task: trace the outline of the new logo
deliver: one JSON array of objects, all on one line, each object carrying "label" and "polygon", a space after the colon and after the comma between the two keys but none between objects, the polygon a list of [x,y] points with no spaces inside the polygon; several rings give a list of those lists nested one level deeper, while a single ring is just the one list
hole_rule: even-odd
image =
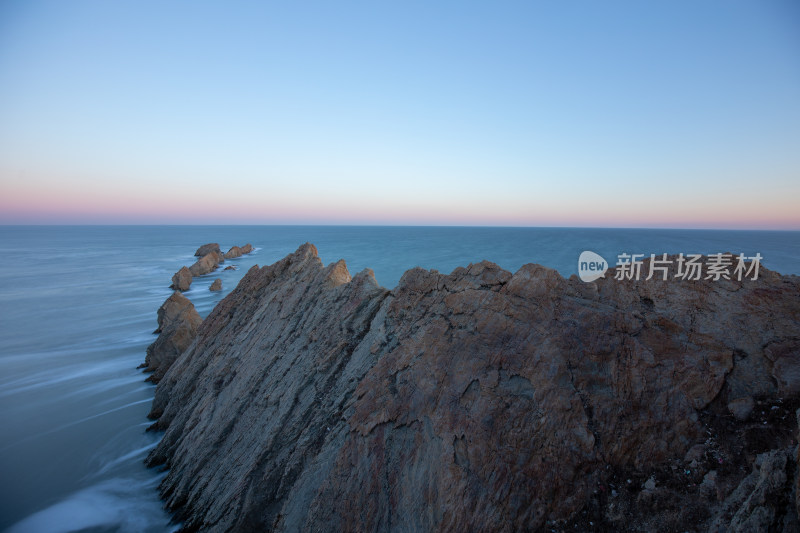
[{"label": "new logo", "polygon": [[578,268],[578,274],[580,279],[585,282],[589,282],[594,281],[604,276],[608,268],[608,264],[603,257],[596,253],[591,251],[584,251],[579,255]]}]

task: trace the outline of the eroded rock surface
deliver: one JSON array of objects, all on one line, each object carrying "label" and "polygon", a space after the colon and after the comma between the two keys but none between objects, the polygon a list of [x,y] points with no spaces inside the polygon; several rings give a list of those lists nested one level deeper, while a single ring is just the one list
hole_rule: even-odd
[{"label": "eroded rock surface", "polygon": [[[200,326],[196,340],[161,379],[151,413],[164,437],[147,462],[170,467],[161,491],[187,530],[366,531],[506,531],[600,527],[644,531],[660,525],[709,529],[726,501],[739,510],[747,498],[727,499],[746,477],[782,468],[791,489],[797,468],[787,451],[756,461],[763,453],[793,446],[797,421],[784,413],[797,399],[800,351],[800,280],[763,270],[759,281],[617,281],[609,277],[587,284],[538,265],[525,265],[514,275],[486,261],[447,274],[410,269],[392,292],[379,287],[368,270],[352,278],[342,261],[323,267],[312,244],[273,265],[253,268]],[[737,421],[728,411],[728,403],[744,397],[758,398],[752,422]],[[784,507],[764,510],[753,504],[738,524],[759,513],[774,511],[770,521],[788,520]],[[768,434],[744,425],[762,423]],[[738,434],[744,443],[727,442]]]},{"label": "eroded rock surface", "polygon": [[243,255],[249,254],[252,250],[252,244],[247,244],[242,247],[236,246],[231,247],[228,252],[224,253],[224,259],[231,259],[240,257]]},{"label": "eroded rock surface", "polygon": [[190,273],[195,277],[207,274],[217,269],[220,263],[224,261],[224,257],[220,251],[212,251],[202,257],[193,264],[189,269]]},{"label": "eroded rock surface", "polygon": [[220,247],[218,243],[208,243],[198,248],[194,255],[197,257],[202,257],[212,252],[217,252],[221,253]]},{"label": "eroded rock surface", "polygon": [[173,275],[171,288],[174,290],[185,291],[189,290],[192,282],[193,277],[190,269],[185,266],[183,266],[180,270]]},{"label": "eroded rock surface", "polygon": [[158,310],[158,329],[154,332],[159,334],[158,338],[147,348],[147,353],[144,365],[146,372],[152,372],[147,381],[158,383],[177,358],[181,354],[190,346],[195,337],[202,320],[191,302],[179,292],[174,292]]},{"label": "eroded rock surface", "polygon": [[222,280],[218,278],[216,278],[209,287],[209,290],[213,292],[220,291],[222,290]]}]

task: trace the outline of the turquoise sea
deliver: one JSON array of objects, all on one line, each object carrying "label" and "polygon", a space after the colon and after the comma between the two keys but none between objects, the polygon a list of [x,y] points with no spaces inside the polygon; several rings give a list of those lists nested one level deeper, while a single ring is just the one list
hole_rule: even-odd
[{"label": "turquoise sea", "polygon": [[[219,242],[224,251],[233,245],[254,244],[253,254],[225,263],[239,266],[238,271],[218,271],[196,280],[187,294],[203,317],[232,289],[251,265],[276,262],[306,241],[316,244],[324,264],[344,257],[352,274],[371,267],[379,283],[391,289],[409,267],[419,266],[444,272],[487,258],[512,272],[530,261],[554,268],[566,276],[576,273],[580,251],[593,250],[614,264],[619,253],[761,253],[765,267],[787,274],[800,274],[800,232],[541,228],[245,226],[0,226],[0,250],[5,260],[0,265],[0,507],[0,529],[17,532],[116,531],[168,531],[176,527],[162,508],[157,489],[162,473],[144,468],[142,461],[160,435],[145,432],[153,388],[137,368],[154,336],[157,308],[170,294],[170,277],[183,265],[191,265],[196,247],[208,242]],[[225,290],[211,294],[207,286],[219,276]]]}]

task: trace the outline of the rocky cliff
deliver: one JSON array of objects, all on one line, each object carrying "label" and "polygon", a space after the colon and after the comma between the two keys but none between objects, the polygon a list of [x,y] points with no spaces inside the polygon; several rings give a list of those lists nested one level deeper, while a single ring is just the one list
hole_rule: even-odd
[{"label": "rocky cliff", "polygon": [[[369,269],[351,278],[343,261],[324,267],[311,244],[273,265],[253,268],[199,327],[196,340],[174,363],[158,385],[151,414],[164,436],[147,463],[170,468],[160,490],[186,530],[241,531],[508,531],[548,529],[706,530],[796,527],[796,410],[800,391],[800,279],[763,270],[759,281],[622,281],[606,278],[587,284],[538,265],[527,265],[512,274],[487,261],[445,273],[410,269],[392,292],[378,286]],[[738,404],[753,404],[744,417]]]}]

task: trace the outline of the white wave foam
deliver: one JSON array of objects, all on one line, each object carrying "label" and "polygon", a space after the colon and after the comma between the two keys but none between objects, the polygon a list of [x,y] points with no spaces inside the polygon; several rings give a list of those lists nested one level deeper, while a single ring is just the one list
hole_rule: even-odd
[{"label": "white wave foam", "polygon": [[[74,493],[62,501],[31,515],[12,526],[7,533],[37,533],[45,531],[53,533],[67,533],[86,529],[103,527],[126,533],[135,533],[151,531],[163,531],[169,527],[168,523],[169,519],[156,496],[155,488],[162,477],[155,477],[145,481],[132,479],[116,478],[110,479]],[[169,531],[176,531],[180,526],[173,526]]]}]

